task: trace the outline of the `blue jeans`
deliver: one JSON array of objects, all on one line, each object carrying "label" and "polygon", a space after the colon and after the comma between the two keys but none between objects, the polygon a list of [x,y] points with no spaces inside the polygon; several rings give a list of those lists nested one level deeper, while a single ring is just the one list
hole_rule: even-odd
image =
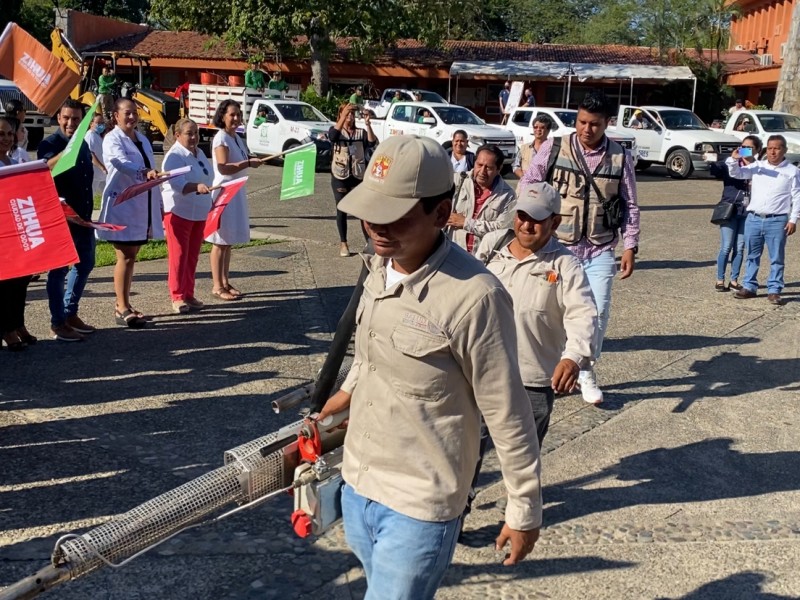
[{"label": "blue jeans", "polygon": [[728,222],[720,225],[720,250],[717,259],[717,281],[724,281],[726,268],[730,257],[731,269],[730,280],[738,282],[740,276],[744,253],[745,238],[744,233],[746,219],[746,215],[736,215]]},{"label": "blue jeans", "polygon": [[770,271],[767,283],[768,294],[780,294],[784,286],[784,265],[786,238],[785,227],[788,221],[788,215],[782,215],[763,218],[752,213],[748,213],[745,225],[745,248],[747,255],[744,281],[742,283],[743,287],[750,291],[755,293],[758,288],[757,278],[762,252],[766,244],[770,260]]},{"label": "blue jeans", "polygon": [[342,507],[346,541],[362,565],[366,574],[368,589],[364,600],[432,600],[453,556],[461,523],[460,517],[444,522],[430,522],[413,519],[357,494],[350,485],[344,484],[342,492]]},{"label": "blue jeans", "polygon": [[608,250],[593,258],[580,260],[587,277],[598,312],[598,326],[595,333],[594,346],[595,350],[594,361],[598,360],[601,354],[603,342],[610,315],[611,292],[613,282],[617,272],[614,251]]},{"label": "blue jeans", "polygon": [[70,225],[72,237],[78,256],[79,262],[70,269],[66,267],[51,270],[48,275],[46,289],[48,295],[52,326],[59,326],[64,324],[67,318],[78,313],[79,303],[89,276],[94,267],[95,261],[95,238],[93,229],[74,225]]}]

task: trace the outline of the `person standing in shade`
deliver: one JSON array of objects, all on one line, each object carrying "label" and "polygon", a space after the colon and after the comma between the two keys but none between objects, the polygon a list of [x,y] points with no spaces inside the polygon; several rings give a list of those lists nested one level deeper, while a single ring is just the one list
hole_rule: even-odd
[{"label": "person standing in shade", "polygon": [[24,163],[29,161],[28,146],[28,131],[24,124],[26,117],[26,110],[22,102],[16,99],[12,99],[5,103],[5,115],[11,118],[15,118],[19,124],[16,136],[16,142],[12,151],[11,156],[16,164]]},{"label": "person standing in shade", "polygon": [[114,109],[114,95],[117,82],[116,76],[113,70],[106,66],[104,66],[98,79],[98,94],[99,102],[102,112],[105,117],[109,117]]},{"label": "person standing in shade", "polygon": [[508,117],[506,110],[508,103],[510,95],[511,83],[510,81],[506,81],[503,88],[500,92],[498,97],[501,116],[501,124],[505,124]]},{"label": "person standing in shade", "polygon": [[451,158],[451,162],[454,172],[458,173],[471,171],[474,167],[475,161],[475,154],[468,150],[468,135],[465,130],[458,129],[453,134],[452,141],[452,145],[448,152]]},{"label": "person standing in shade", "polygon": [[[355,103],[340,105],[338,120],[329,130],[328,136],[332,144],[331,182],[336,205],[363,180],[367,151],[378,142],[371,126],[371,116],[368,111],[364,116],[364,130],[355,126],[355,116],[359,108]],[[336,208],[336,223],[340,241],[339,257],[350,257],[347,235],[347,215]]]},{"label": "person standing in shade", "polygon": [[249,65],[250,68],[245,72],[245,87],[248,88],[260,91],[266,88],[265,74],[259,67],[257,62],[254,62]]},{"label": "person standing in shade", "polygon": [[524,107],[535,107],[536,103],[535,98],[531,89],[527,87],[524,91]]},{"label": "person standing in shade", "polygon": [[367,168],[363,183],[344,198],[339,207],[363,221],[376,251],[366,262],[369,271],[357,312],[354,363],[344,383],[322,408],[320,419],[350,408],[344,447],[342,509],[346,541],[363,566],[367,581],[367,599],[432,600],[452,559],[478,451],[481,414],[493,437],[509,498],[503,525],[494,545],[497,552],[512,544],[502,563],[514,566],[532,551],[539,535],[542,517],[539,451],[532,412],[519,372],[512,301],[500,283],[479,263],[441,234],[452,211],[453,181],[449,158],[441,145],[431,138],[405,135],[390,137],[377,148]]},{"label": "person standing in shade", "polygon": [[[237,300],[243,293],[231,284],[230,277],[231,245],[250,242],[249,210],[245,185],[237,193],[222,213],[219,229],[205,239],[213,245],[210,255],[210,260],[213,283],[212,294],[219,299],[225,301]],[[245,144],[236,130],[242,123],[241,104],[228,98],[220,103],[213,118],[213,123],[219,130],[213,139],[212,144],[214,176],[213,185],[217,186],[224,182],[246,176],[248,168],[258,168],[262,163],[257,159],[250,158]]]},{"label": "person standing in shade", "polygon": [[[51,329],[54,339],[67,342],[83,341],[85,335],[93,333],[96,328],[84,322],[78,314],[80,300],[95,262],[95,239],[94,230],[81,224],[68,221],[71,237],[78,255],[78,262],[70,269],[65,266],[49,271],[46,286],[51,317]],[[92,221],[94,171],[91,152],[84,140],[77,140],[80,146],[75,166],[54,177],[57,192],[83,221]],[[41,142],[38,148],[37,157],[46,161],[50,170],[55,167],[84,117],[84,106],[76,100],[68,99],[57,112],[58,130]]]},{"label": "person standing in shade", "polygon": [[185,118],[179,120],[173,127],[176,142],[165,155],[162,168],[167,171],[189,166],[190,172],[171,179],[164,186],[163,194],[164,206],[164,223],[168,252],[168,283],[173,311],[180,314],[202,309],[204,304],[195,297],[195,282],[196,270],[203,238],[205,223],[212,204],[210,190],[213,178],[213,170],[203,152],[198,146],[199,137],[197,124],[193,121]]},{"label": "person standing in shade", "polygon": [[[31,280],[30,274],[20,277],[0,280],[0,337],[9,351],[16,352],[25,350],[27,346],[37,343],[37,338],[29,333],[25,325],[25,309],[28,286]],[[16,141],[17,129],[20,125],[17,119],[6,115],[0,115],[0,167],[6,167],[18,163],[11,157],[12,149]]]},{"label": "person standing in shade", "polygon": [[[586,95],[578,108],[575,134],[545,140],[520,182],[520,186],[535,182],[550,182],[561,194],[561,222],[555,236],[579,259],[588,278],[598,312],[598,326],[594,345],[594,362],[599,360],[610,315],[612,286],[617,272],[615,250],[621,236],[624,248],[620,261],[620,279],[626,279],[632,275],[638,250],[640,213],[638,205],[633,161],[631,155],[620,145],[606,136],[605,132],[613,115],[611,103],[603,93],[595,92]],[[593,364],[581,370],[579,381],[583,400],[593,405],[603,402],[603,393],[597,383]]]},{"label": "person standing in shade", "polygon": [[785,249],[787,237],[795,233],[797,220],[800,216],[800,170],[785,159],[787,148],[786,139],[780,135],[771,135],[767,141],[765,159],[757,160],[753,157],[742,157],[737,148],[726,161],[731,177],[751,180],[751,191],[744,231],[746,259],[745,275],[742,288],[733,295],[737,299],[751,299],[757,296],[758,282],[757,277],[764,246],[769,251],[770,271],[767,281],[768,302],[779,307],[784,302],[780,295],[784,286]]},{"label": "person standing in shade", "polygon": [[114,103],[113,117],[116,125],[103,139],[103,155],[108,175],[102,199],[99,221],[126,226],[122,231],[97,230],[97,238],[109,241],[115,249],[116,263],[114,271],[115,319],[118,325],[135,329],[146,327],[145,315],[132,307],[130,299],[136,258],[142,246],[152,239],[163,239],[161,190],[158,185],[119,204],[115,204],[118,195],[132,185],[157,178],[155,158],[149,140],[137,130],[139,118],[136,105],[131,99],[121,98]]},{"label": "person standing in shade", "polygon": [[106,127],[105,119],[101,113],[96,113],[93,117],[89,129],[85,135],[84,140],[89,148],[93,165],[94,176],[92,190],[94,194],[101,194],[105,186],[106,170],[103,159],[102,145]]},{"label": "person standing in shade", "polygon": [[275,71],[267,85],[268,89],[272,90],[276,90],[281,92],[285,92],[289,90],[289,85],[282,77],[282,71]]}]

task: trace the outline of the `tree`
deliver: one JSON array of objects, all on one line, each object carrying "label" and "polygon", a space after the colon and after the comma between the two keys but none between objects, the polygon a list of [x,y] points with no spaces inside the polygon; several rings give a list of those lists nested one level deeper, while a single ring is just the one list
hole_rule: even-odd
[{"label": "tree", "polygon": [[411,35],[430,45],[439,45],[451,24],[451,6],[436,0],[374,0],[368,4],[356,3],[333,4],[328,0],[308,0],[302,3],[291,0],[230,0],[226,4],[204,0],[153,0],[151,18],[171,29],[194,30],[214,35],[245,59],[260,62],[271,56],[293,55],[310,58],[314,87],[319,94],[326,94],[328,87],[328,64],[337,38],[347,38],[350,44],[348,51],[351,58],[367,61],[375,53],[383,51],[399,38]]},{"label": "tree", "polygon": [[800,75],[798,71],[800,67],[800,23],[800,2],[795,2],[789,35],[787,40],[782,67],[780,73],[773,110],[788,112],[794,114],[800,114]]}]

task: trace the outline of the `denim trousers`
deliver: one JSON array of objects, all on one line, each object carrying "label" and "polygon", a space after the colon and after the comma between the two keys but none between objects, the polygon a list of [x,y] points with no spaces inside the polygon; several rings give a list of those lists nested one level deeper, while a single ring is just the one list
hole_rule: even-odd
[{"label": "denim trousers", "polygon": [[785,227],[788,221],[788,215],[780,215],[763,218],[753,213],[748,213],[744,230],[746,258],[745,278],[742,284],[749,291],[756,292],[758,288],[757,277],[762,253],[765,245],[768,251],[770,262],[770,270],[767,285],[768,294],[780,294],[784,286],[784,268],[786,237]]},{"label": "denim trousers", "polygon": [[598,325],[595,335],[594,346],[595,350],[594,361],[599,360],[602,350],[602,346],[610,315],[611,294],[613,282],[617,272],[614,250],[603,251],[599,256],[580,260],[588,280],[598,312]]},{"label": "denim trousers", "polygon": [[460,529],[461,517],[444,522],[421,521],[404,515],[358,494],[348,483],[342,488],[342,507],[345,535],[348,544],[363,566],[368,586],[365,600],[432,600],[441,581],[452,559]]},{"label": "denim trousers", "polygon": [[731,269],[730,280],[738,282],[740,277],[744,254],[744,249],[745,239],[744,235],[746,215],[736,215],[728,222],[720,224],[720,249],[717,259],[717,280],[722,282],[725,278],[725,273],[728,262],[731,264]]},{"label": "denim trousers", "polygon": [[51,326],[58,326],[63,325],[68,317],[78,314],[79,303],[89,276],[94,267],[95,261],[95,241],[94,230],[87,227],[83,227],[71,224],[70,229],[79,261],[70,269],[64,267],[51,270],[48,274],[46,288],[51,316]]}]

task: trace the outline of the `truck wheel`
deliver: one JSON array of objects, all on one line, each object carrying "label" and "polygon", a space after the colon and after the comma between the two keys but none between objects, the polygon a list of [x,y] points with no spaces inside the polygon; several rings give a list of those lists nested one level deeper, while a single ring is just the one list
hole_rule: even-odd
[{"label": "truck wheel", "polygon": [[637,163],[635,169],[637,172],[641,172],[646,170],[647,169],[651,166],[652,166],[652,162],[648,161],[645,161],[640,159]]},{"label": "truck wheel", "polygon": [[44,136],[44,128],[40,127],[34,128],[28,128],[28,150],[31,151],[37,149],[38,145],[42,140]]},{"label": "truck wheel", "polygon": [[665,164],[669,175],[674,178],[685,179],[689,177],[693,169],[691,157],[688,151],[684,149],[675,149],[667,157]]},{"label": "truck wheel", "polygon": [[146,137],[152,145],[153,139],[153,134],[149,122],[139,121],[137,125],[137,129],[139,133]]}]

